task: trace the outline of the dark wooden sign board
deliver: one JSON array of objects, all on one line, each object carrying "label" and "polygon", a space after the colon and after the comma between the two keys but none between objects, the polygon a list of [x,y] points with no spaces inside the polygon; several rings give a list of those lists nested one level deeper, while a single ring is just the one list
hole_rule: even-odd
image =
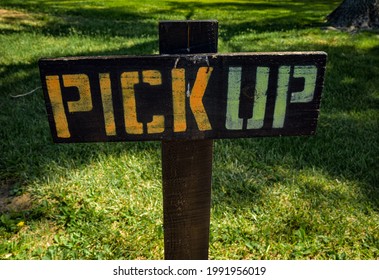
[{"label": "dark wooden sign board", "polygon": [[326,54],[322,52],[307,52],[303,53],[253,53],[134,56],[43,59],[39,63],[50,125],[55,142],[131,141],[152,140],[240,138],[245,137],[314,134],[316,128],[326,60]]},{"label": "dark wooden sign board", "polygon": [[165,259],[207,259],[208,255],[213,139],[268,136],[311,135],[315,133],[317,123],[327,55],[323,52],[251,53],[217,54],[218,21],[164,21],[159,23],[160,43],[160,55],[140,56],[79,57],[46,59],[40,59],[39,65],[49,122],[54,142],[58,143],[162,140],[162,170],[164,210]]}]

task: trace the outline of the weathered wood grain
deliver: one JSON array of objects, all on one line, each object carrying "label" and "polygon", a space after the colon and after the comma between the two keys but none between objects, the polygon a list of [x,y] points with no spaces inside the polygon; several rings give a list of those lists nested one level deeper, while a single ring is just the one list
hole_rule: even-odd
[{"label": "weathered wood grain", "polygon": [[[210,220],[213,148],[213,139],[183,139],[181,140],[162,140],[162,177],[164,224],[164,251],[165,259],[189,259],[193,260],[208,259]],[[217,52],[218,21],[165,21],[159,23],[159,31],[160,53],[165,54],[169,53],[173,54],[183,53],[192,54],[200,52]],[[183,71],[175,72],[174,81],[173,100],[176,100],[174,108],[174,122],[176,113],[180,112],[180,104],[186,103],[187,92],[185,96],[178,89],[181,83],[180,76]],[[181,125],[174,126],[174,131],[186,131],[186,116],[182,116],[176,119]]]},{"label": "weathered wood grain", "polygon": [[131,141],[154,140],[237,138],[248,137],[290,135],[310,135],[315,133],[324,78],[326,54],[322,52],[293,52],[288,53],[189,54],[183,55],[80,57],[49,59],[40,59],[39,65],[51,131],[55,142]]}]

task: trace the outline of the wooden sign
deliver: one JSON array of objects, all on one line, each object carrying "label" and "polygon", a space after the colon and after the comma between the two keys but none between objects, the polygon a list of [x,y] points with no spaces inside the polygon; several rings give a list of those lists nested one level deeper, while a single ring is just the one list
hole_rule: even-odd
[{"label": "wooden sign", "polygon": [[326,62],[326,52],[295,52],[293,53],[255,53],[175,55],[91,57],[47,59],[40,59],[39,65],[51,131],[55,142],[132,141],[153,140],[201,139],[235,138],[265,136],[296,135],[310,135],[315,133]]}]

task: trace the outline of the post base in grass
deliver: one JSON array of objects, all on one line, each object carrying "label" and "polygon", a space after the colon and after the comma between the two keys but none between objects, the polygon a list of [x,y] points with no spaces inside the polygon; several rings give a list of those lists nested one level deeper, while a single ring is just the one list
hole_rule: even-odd
[{"label": "post base in grass", "polygon": [[164,227],[165,249],[165,259],[169,259],[182,260],[186,259],[193,260],[208,259],[209,228],[210,220],[211,188],[212,159],[213,151],[213,140],[195,140],[189,141],[186,140],[182,141],[162,141],[162,158],[164,205]]}]

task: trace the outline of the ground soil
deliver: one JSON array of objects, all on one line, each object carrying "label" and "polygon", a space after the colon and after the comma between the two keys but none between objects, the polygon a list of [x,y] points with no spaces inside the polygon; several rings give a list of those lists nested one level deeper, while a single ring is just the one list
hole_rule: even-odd
[{"label": "ground soil", "polygon": [[31,197],[29,193],[24,193],[20,195],[16,196],[11,196],[12,184],[10,183],[4,182],[0,182],[0,214],[6,212],[18,212],[27,210],[31,208]]}]

